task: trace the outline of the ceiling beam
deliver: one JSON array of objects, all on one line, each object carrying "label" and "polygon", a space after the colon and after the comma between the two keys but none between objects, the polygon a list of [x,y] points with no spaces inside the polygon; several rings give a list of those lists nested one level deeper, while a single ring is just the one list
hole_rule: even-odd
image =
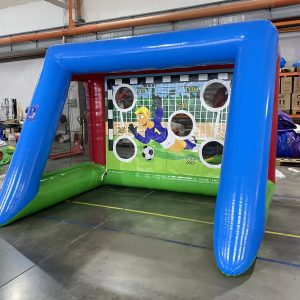
[{"label": "ceiling beam", "polygon": [[45,1],[57,6],[61,8],[66,9],[68,8],[68,4],[67,1],[63,0],[45,0]]}]

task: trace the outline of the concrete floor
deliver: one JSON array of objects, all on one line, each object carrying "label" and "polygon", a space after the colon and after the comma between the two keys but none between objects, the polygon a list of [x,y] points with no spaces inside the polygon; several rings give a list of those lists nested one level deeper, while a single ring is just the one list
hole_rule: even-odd
[{"label": "concrete floor", "polygon": [[[15,223],[0,230],[0,299],[107,299],[225,299],[300,299],[300,173],[292,173],[285,167],[279,167],[287,178],[279,180],[268,219],[267,230],[276,232],[293,234],[299,237],[294,237],[266,234],[254,268],[242,276],[231,278],[223,276],[215,265],[212,248],[213,242],[213,226],[193,221],[175,219],[138,212],[143,211],[205,221],[213,221],[215,199],[196,195],[110,186],[101,187]],[[49,171],[60,164],[64,167],[68,160],[49,163],[47,167]],[[128,211],[113,208],[127,208],[135,211]]]}]

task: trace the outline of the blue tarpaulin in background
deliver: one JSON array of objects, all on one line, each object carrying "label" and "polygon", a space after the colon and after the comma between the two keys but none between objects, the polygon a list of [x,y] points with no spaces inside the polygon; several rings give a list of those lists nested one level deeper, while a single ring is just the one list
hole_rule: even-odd
[{"label": "blue tarpaulin in background", "polygon": [[277,149],[276,153],[277,157],[300,157],[300,134],[297,133],[293,130],[297,127],[296,126],[292,119],[285,113],[283,111],[279,111],[278,114],[278,120],[277,143]]}]

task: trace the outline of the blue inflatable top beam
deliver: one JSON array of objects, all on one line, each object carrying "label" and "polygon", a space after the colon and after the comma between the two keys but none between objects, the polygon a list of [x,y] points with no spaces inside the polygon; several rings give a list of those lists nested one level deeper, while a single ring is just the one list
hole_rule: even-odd
[{"label": "blue inflatable top beam", "polygon": [[263,236],[265,223],[265,202],[272,113],[278,44],[278,32],[269,21],[256,21],[205,28],[95,42],[54,46],[48,49],[41,75],[32,99],[31,106],[18,143],[0,195],[0,224],[4,224],[26,206],[38,192],[40,181],[50,150],[57,126],[65,101],[72,74],[83,74],[160,69],[212,64],[234,63],[234,77],[225,142],[221,174],[215,217],[214,248],[217,263],[224,274],[237,275],[248,269],[254,261]]}]

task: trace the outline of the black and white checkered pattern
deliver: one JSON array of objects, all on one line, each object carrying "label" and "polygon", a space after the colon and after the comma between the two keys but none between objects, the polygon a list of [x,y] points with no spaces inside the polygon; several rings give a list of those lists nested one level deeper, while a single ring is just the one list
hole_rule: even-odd
[{"label": "black and white checkered pattern", "polygon": [[122,84],[142,84],[149,83],[147,84],[172,83],[178,82],[201,81],[206,81],[214,79],[220,79],[227,80],[232,78],[232,73],[224,72],[220,72],[218,73],[200,73],[173,75],[153,75],[137,77],[129,77],[109,79],[107,81],[107,93],[110,89],[112,91],[113,86],[116,86]]},{"label": "black and white checkered pattern", "polygon": [[108,148],[111,152],[113,149],[113,109],[112,90],[111,89],[106,92],[107,97],[108,109],[107,113],[108,119]]}]

